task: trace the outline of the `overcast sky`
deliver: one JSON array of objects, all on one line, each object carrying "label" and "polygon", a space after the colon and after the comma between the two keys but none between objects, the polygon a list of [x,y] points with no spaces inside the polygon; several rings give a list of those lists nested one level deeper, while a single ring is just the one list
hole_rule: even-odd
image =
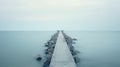
[{"label": "overcast sky", "polygon": [[59,29],[68,30],[120,30],[120,0],[0,0],[0,30],[55,30]]}]

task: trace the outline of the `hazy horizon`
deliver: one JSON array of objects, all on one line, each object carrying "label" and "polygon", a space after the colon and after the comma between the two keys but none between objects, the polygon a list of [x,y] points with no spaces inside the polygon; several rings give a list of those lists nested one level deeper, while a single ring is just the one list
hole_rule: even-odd
[{"label": "hazy horizon", "polygon": [[45,31],[52,30],[67,30],[71,30],[94,31],[120,31],[120,18],[119,20],[120,14],[120,7],[119,0],[0,0],[0,31],[42,31],[47,30]]}]

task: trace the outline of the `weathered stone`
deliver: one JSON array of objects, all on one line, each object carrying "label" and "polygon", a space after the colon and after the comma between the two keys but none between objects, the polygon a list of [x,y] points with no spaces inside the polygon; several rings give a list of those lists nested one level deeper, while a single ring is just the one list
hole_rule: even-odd
[{"label": "weathered stone", "polygon": [[74,61],[77,63],[81,62],[80,61],[80,58],[76,57],[74,57]]},{"label": "weathered stone", "polygon": [[42,59],[42,58],[39,54],[36,59],[37,61],[41,61]]}]

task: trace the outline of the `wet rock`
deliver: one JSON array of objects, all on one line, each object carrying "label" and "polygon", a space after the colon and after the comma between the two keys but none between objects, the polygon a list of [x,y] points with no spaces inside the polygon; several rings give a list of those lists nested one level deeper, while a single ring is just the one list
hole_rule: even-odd
[{"label": "wet rock", "polygon": [[46,42],[45,45],[45,47],[48,47],[49,46]]},{"label": "wet rock", "polygon": [[37,61],[41,61],[42,59],[42,58],[39,54],[36,59]]},{"label": "wet rock", "polygon": [[57,33],[56,33],[52,36],[51,37],[49,41],[48,40],[47,44],[44,45],[48,48],[45,50],[46,57],[46,60],[43,65],[43,67],[49,67],[49,66],[52,56],[55,46],[57,39],[59,31],[58,29]]},{"label": "wet rock", "polygon": [[44,62],[43,67],[49,67],[50,63],[50,61],[48,60]]},{"label": "wet rock", "polygon": [[40,60],[43,58],[39,57],[35,59],[38,61],[42,61]]},{"label": "wet rock", "polygon": [[74,59],[75,63],[79,63],[80,62],[80,58],[76,57],[74,57]]},{"label": "wet rock", "polygon": [[70,53],[74,56],[78,54],[74,51]]}]

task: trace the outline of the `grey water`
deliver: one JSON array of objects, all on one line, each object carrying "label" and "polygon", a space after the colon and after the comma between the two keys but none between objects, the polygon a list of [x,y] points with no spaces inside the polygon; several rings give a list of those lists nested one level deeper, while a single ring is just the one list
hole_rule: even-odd
[{"label": "grey water", "polygon": [[[0,31],[0,67],[42,67],[42,65],[45,59],[44,51],[46,48],[44,47],[44,43],[46,43],[55,32],[56,31]],[[81,52],[78,55],[79,59],[80,57],[80,61],[77,65],[77,67],[120,67],[120,32],[114,31],[94,31],[66,31],[68,32],[64,32],[69,35],[69,36],[77,39],[76,44],[74,44],[75,49]],[[39,62],[35,60],[38,54],[40,54],[43,58],[41,62]]]}]

